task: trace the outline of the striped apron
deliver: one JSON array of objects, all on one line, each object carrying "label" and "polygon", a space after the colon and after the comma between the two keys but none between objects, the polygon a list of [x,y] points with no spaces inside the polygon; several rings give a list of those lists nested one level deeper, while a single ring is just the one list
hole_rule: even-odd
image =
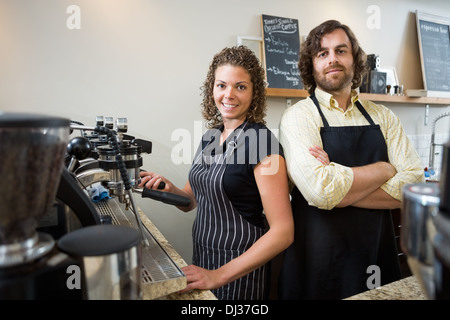
[{"label": "striped apron", "polygon": [[[245,148],[245,140],[243,132],[247,122],[240,126],[226,139],[227,147],[223,153],[223,146],[219,146],[221,130],[215,130],[214,136],[195,158],[194,162],[189,174],[189,180],[197,201],[197,213],[193,228],[193,264],[209,270],[213,270],[218,268],[244,253],[248,249],[264,234],[264,230],[253,225],[246,221],[234,207],[224,191],[223,180],[225,169],[235,149]],[[266,298],[265,294],[267,290],[266,283],[268,267],[264,265],[243,277],[212,291],[220,300],[253,300]]]}]

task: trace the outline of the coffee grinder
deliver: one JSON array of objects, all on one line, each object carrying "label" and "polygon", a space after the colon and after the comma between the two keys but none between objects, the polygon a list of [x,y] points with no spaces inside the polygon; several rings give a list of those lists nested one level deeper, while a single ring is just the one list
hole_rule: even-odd
[{"label": "coffee grinder", "polygon": [[67,278],[66,267],[79,263],[56,249],[55,240],[48,234],[37,231],[38,221],[51,207],[54,202],[64,164],[64,158],[69,137],[70,122],[68,119],[32,114],[8,113],[0,112],[0,299],[82,299],[82,290],[68,290],[66,282]]}]

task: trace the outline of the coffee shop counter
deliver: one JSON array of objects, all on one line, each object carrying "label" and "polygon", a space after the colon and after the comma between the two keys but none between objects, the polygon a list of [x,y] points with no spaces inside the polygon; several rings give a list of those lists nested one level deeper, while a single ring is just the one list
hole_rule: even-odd
[{"label": "coffee shop counter", "polygon": [[[172,246],[168,241],[151,221],[140,209],[140,217],[142,222],[156,239],[172,260],[176,263],[179,268],[183,267],[188,265],[184,260]],[[180,294],[176,292],[157,298],[159,300],[217,300],[214,294],[209,290],[192,290],[191,292]]]},{"label": "coffee shop counter", "polygon": [[[388,284],[378,288],[366,291],[345,299],[347,300],[426,300],[426,297],[421,289],[419,284],[414,276],[410,276]],[[188,264],[183,259],[146,215],[139,209],[141,221],[151,233],[170,257],[180,268]],[[157,298],[159,300],[218,300],[210,290],[194,290],[190,292],[182,294],[176,292]]]},{"label": "coffee shop counter", "polygon": [[426,300],[426,297],[423,292],[419,284],[414,276],[410,276],[400,280],[387,284],[378,288],[366,291],[356,295],[350,297],[344,300]]}]

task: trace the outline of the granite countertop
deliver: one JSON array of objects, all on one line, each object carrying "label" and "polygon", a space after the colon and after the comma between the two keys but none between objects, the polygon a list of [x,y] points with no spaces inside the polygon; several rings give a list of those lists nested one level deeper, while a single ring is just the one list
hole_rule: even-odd
[{"label": "granite countertop", "polygon": [[[347,298],[344,300],[425,300],[427,299],[415,277],[413,275],[375,289],[369,290]],[[145,214],[140,209],[140,215],[142,222],[148,229],[167,253],[180,268],[188,264],[183,259],[163,235]],[[209,290],[194,290],[184,294],[172,293],[158,298],[158,300],[217,300],[216,296]]]},{"label": "granite countertop", "polygon": [[427,300],[419,284],[414,276],[410,276],[400,280],[390,283],[381,287],[363,292],[345,299],[346,300]]},{"label": "granite countertop", "polygon": [[[148,229],[162,247],[170,257],[180,268],[188,265],[183,258],[177,252],[163,235],[145,214],[140,210],[140,217],[142,222]],[[182,294],[176,293],[172,293],[168,295],[157,298],[157,300],[217,300],[216,296],[209,290],[191,290],[193,291]]]}]

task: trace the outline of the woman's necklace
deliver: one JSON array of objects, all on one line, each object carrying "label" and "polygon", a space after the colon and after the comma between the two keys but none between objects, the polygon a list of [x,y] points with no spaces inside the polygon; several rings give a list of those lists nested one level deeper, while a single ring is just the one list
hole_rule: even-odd
[{"label": "woman's necklace", "polygon": [[244,131],[248,121],[247,120],[243,120],[245,121],[239,125],[235,128],[231,129],[227,129],[226,130],[225,125],[223,131],[220,136],[220,145],[224,145],[223,144],[231,134],[241,126],[242,126],[241,130],[239,131],[238,136],[239,136],[242,131]]}]

